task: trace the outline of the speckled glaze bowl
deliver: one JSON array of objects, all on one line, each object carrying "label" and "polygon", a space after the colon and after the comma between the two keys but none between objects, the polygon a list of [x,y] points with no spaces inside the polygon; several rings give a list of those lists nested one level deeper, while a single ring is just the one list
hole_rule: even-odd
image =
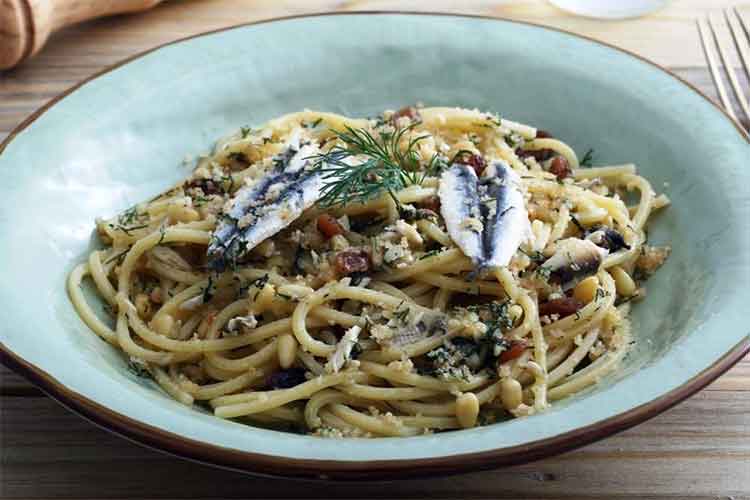
[{"label": "speckled glaze bowl", "polygon": [[[0,195],[0,302],[3,314],[0,330],[2,361],[26,376],[58,401],[98,424],[148,446],[207,463],[250,472],[289,476],[351,479],[396,478],[477,470],[526,461],[571,449],[641,422],[696,392],[725,371],[750,349],[745,309],[750,301],[750,250],[749,145],[746,137],[722,111],[684,82],[648,62],[608,46],[558,31],[509,21],[461,16],[369,13],[291,18],[228,29],[169,44],[124,62],[79,85],[40,110],[15,130],[0,148]],[[432,106],[455,105],[499,111],[504,116],[551,130],[580,152],[594,147],[599,163],[634,162],[655,187],[668,193],[674,203],[651,224],[650,240],[673,245],[672,257],[648,284],[648,299],[634,308],[637,345],[619,370],[588,391],[558,403],[542,414],[475,429],[409,438],[329,440],[250,427],[181,405],[126,369],[122,356],[88,330],[72,309],[63,286],[66,275],[94,243],[93,221],[153,195],[189,173],[182,159],[206,151],[214,139],[245,124],[256,124],[286,112],[307,108],[364,116],[418,101]]]}]

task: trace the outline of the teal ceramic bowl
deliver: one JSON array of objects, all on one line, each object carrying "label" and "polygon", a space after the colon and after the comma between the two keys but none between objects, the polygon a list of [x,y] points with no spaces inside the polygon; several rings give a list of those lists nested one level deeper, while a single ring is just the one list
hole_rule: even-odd
[{"label": "teal ceramic bowl", "polygon": [[[0,222],[0,286],[2,359],[63,404],[100,425],[149,446],[203,462],[246,471],[284,476],[359,479],[455,473],[521,462],[568,450],[643,421],[699,390],[750,350],[746,313],[750,273],[750,197],[750,146],[745,136],[723,112],[687,84],[650,63],[613,48],[563,32],[509,21],[457,16],[373,13],[300,17],[233,28],[173,43],[129,60],[72,89],[23,123],[0,148],[1,197]],[[256,124],[286,112],[308,108],[361,116],[419,101],[432,106],[458,105],[502,112],[503,116],[552,130],[580,152],[593,147],[600,163],[634,162],[659,191],[666,190],[674,203],[651,224],[650,240],[673,245],[672,257],[648,284],[648,298],[634,309],[637,344],[619,371],[588,391],[558,403],[542,414],[474,429],[409,438],[329,440],[250,427],[183,406],[127,370],[122,357],[88,330],[67,301],[65,276],[93,245],[93,218],[111,214],[155,194],[188,173],[182,159],[208,150],[214,139],[245,124]]]}]

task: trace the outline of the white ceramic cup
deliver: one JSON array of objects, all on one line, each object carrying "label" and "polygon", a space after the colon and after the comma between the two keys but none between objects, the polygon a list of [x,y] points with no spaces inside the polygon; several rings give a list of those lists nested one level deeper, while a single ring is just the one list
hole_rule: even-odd
[{"label": "white ceramic cup", "polygon": [[654,11],[666,5],[668,0],[548,0],[554,5],[562,9],[578,15],[595,18],[608,19],[622,19],[636,17],[644,15]]}]

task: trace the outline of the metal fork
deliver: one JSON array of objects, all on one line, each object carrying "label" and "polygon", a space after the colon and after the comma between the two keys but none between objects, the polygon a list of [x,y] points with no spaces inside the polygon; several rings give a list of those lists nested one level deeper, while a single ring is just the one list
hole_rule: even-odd
[{"label": "metal fork", "polygon": [[[750,108],[744,92],[739,83],[733,64],[729,57],[730,51],[723,43],[719,37],[717,27],[721,20],[716,21],[710,13],[705,21],[698,18],[697,24],[703,49],[713,81],[717,89],[722,104],[729,115],[740,123],[746,131],[750,130]],[[750,25],[737,7],[723,10],[723,16],[733,40],[743,68],[748,79],[750,82],[750,55],[743,43],[750,43]],[[739,119],[726,90],[721,74],[721,69],[714,56],[711,46],[711,39],[713,39],[723,67],[743,115]]]}]

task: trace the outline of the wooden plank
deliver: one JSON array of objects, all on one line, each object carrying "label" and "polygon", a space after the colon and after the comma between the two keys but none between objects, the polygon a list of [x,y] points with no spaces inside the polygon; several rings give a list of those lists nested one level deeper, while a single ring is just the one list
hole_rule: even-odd
[{"label": "wooden plank", "polygon": [[[475,497],[600,498],[604,497],[750,499],[750,407],[746,396],[750,389],[750,359],[746,359],[704,391],[661,416],[635,428],[572,453],[512,469],[422,481],[336,485],[251,478],[179,460],[137,446],[98,429],[45,398],[20,377],[0,366],[0,498],[183,497],[187,498],[264,496],[276,498],[307,496],[316,497]],[[80,80],[121,59],[164,42],[234,24],[285,15],[328,10],[396,9],[470,12],[526,20],[580,32],[627,48],[668,66],[681,68],[676,71],[715,99],[713,86],[704,65],[693,20],[710,10],[734,4],[737,0],[682,0],[643,20],[604,22],[571,16],[551,6],[546,0],[469,0],[459,3],[452,0],[353,0],[343,3],[332,0],[317,0],[295,3],[272,0],[187,0],[165,3],[151,12],[91,22],[56,34],[37,58],[10,72],[0,73],[0,139],[43,103]]]},{"label": "wooden plank", "polygon": [[5,367],[0,364],[0,398],[4,396],[12,396],[19,397],[23,396],[32,397],[39,397],[44,395],[41,391],[32,385],[24,378]]},{"label": "wooden plank", "polygon": [[179,2],[165,2],[149,12],[107,19],[77,27],[52,37],[42,54],[64,41],[68,46],[72,43],[92,43],[83,39],[102,36],[114,44],[97,47],[96,54],[112,54],[124,49],[123,41],[134,41],[143,46],[152,46],[178,37],[240,23],[289,15],[332,11],[387,10],[449,12],[460,12],[511,18],[538,23],[583,33],[639,53],[645,53],[660,63],[672,66],[697,66],[703,63],[694,19],[709,12],[737,4],[737,0],[714,0],[710,3],[702,0],[683,0],[669,3],[664,9],[641,19],[603,22],[598,20],[574,16],[556,8],[544,0],[519,0],[509,1],[465,0],[459,3],[452,0],[434,0],[428,3],[417,0],[351,0],[343,3],[335,0],[311,0],[304,2],[277,2],[273,0],[216,0],[209,2],[192,0]]},{"label": "wooden plank", "polygon": [[2,438],[2,498],[53,497],[61,498],[128,497],[163,498],[177,496],[188,498],[209,497],[234,498],[252,497],[286,498],[304,493],[309,498],[341,497],[393,498],[395,490],[403,498],[431,497],[512,498],[523,494],[540,498],[656,497],[661,495],[682,498],[715,498],[716,493],[737,498],[750,493],[750,430],[746,416],[750,411],[750,398],[738,398],[732,391],[705,391],[694,398],[645,424],[577,451],[524,466],[454,477],[400,482],[396,485],[384,483],[339,484],[333,489],[329,484],[252,478],[175,459],[140,447],[103,431],[64,410],[49,399],[35,398],[3,398],[0,432]]}]

